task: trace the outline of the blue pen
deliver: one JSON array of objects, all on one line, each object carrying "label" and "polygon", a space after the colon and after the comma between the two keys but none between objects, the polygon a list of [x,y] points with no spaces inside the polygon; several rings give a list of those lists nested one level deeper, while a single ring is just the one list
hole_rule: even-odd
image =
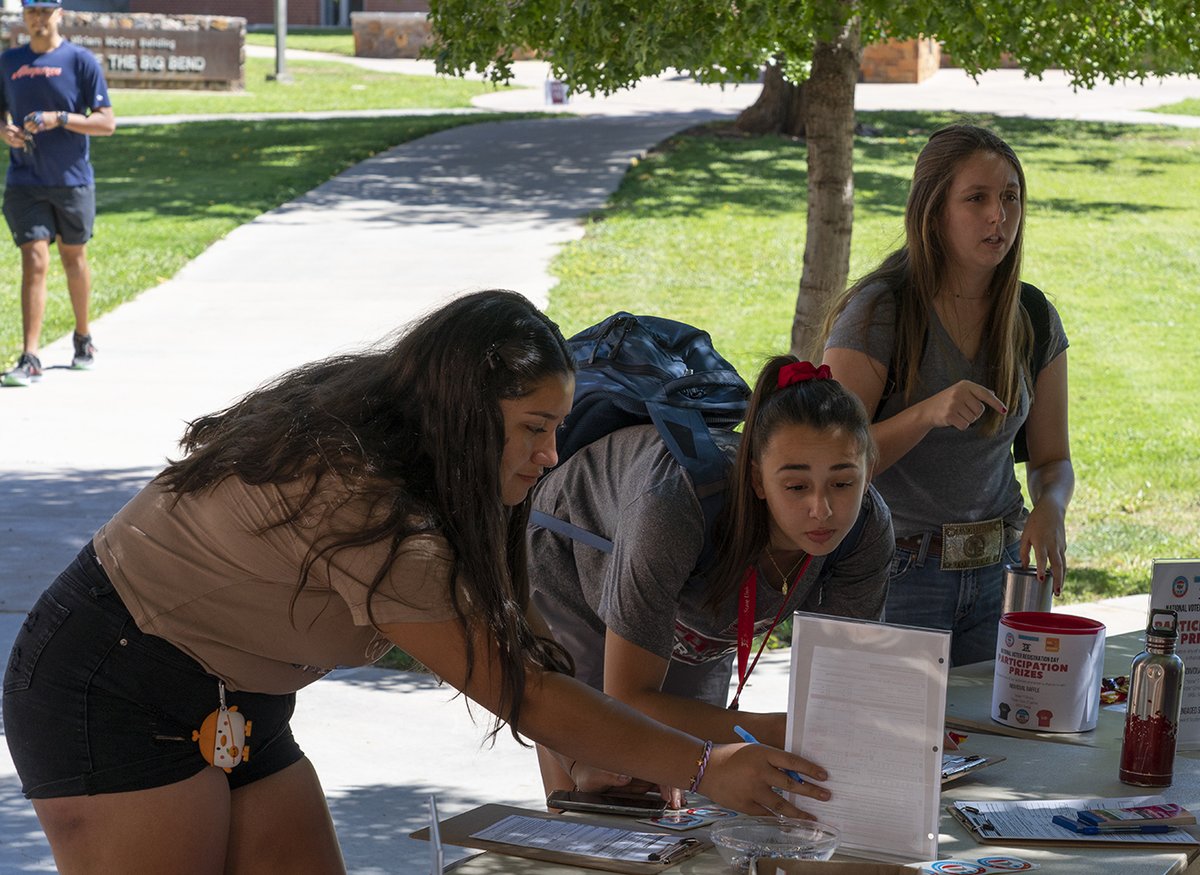
[{"label": "blue pen", "polygon": [[1083,824],[1061,815],[1055,815],[1052,819],[1055,824],[1062,826],[1076,833],[1086,835],[1102,835],[1114,833],[1153,834],[1170,832],[1174,827],[1172,825],[1154,824],[1126,827],[1101,829],[1096,827]]},{"label": "blue pen", "polygon": [[[738,724],[733,727],[734,732],[745,742],[751,744],[759,744],[758,740],[749,732],[744,729]],[[780,769],[791,778],[801,784],[805,783],[803,778],[796,771],[785,769]]]}]

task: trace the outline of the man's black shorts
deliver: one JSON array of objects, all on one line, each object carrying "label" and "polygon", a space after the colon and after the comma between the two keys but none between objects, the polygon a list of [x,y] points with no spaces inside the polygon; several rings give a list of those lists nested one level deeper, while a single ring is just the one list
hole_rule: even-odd
[{"label": "man's black shorts", "polygon": [[4,193],[3,212],[17,247],[38,240],[54,241],[57,237],[67,245],[83,245],[92,238],[96,211],[94,185],[81,186],[7,186]]}]

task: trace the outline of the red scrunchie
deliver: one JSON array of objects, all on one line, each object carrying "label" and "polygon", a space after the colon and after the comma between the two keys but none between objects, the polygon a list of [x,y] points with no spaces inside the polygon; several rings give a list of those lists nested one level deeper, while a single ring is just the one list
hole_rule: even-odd
[{"label": "red scrunchie", "polygon": [[786,364],[779,371],[777,387],[781,389],[794,384],[815,380],[828,380],[832,379],[831,371],[828,365],[814,366],[811,362],[803,361]]}]

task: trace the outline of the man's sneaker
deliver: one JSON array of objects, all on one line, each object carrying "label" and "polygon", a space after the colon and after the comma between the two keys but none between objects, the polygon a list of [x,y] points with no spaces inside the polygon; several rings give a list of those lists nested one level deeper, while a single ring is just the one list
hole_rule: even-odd
[{"label": "man's sneaker", "polygon": [[29,353],[23,353],[13,369],[3,374],[2,380],[3,386],[18,387],[28,386],[34,382],[40,381],[42,374],[42,365],[37,356]]},{"label": "man's sneaker", "polygon": [[77,370],[88,369],[93,366],[96,349],[92,342],[91,335],[81,335],[73,333],[74,352],[71,367]]}]

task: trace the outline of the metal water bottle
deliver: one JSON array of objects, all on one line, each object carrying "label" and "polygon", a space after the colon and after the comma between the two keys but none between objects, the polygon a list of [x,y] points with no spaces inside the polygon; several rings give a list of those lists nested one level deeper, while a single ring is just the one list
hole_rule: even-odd
[{"label": "metal water bottle", "polygon": [[1153,609],[1146,633],[1146,650],[1135,657],[1131,667],[1126,719],[1119,770],[1120,782],[1139,786],[1164,787],[1171,785],[1176,747],[1176,735],[1180,714],[1184,668],[1181,658],[1175,653],[1177,614],[1173,610]]}]

